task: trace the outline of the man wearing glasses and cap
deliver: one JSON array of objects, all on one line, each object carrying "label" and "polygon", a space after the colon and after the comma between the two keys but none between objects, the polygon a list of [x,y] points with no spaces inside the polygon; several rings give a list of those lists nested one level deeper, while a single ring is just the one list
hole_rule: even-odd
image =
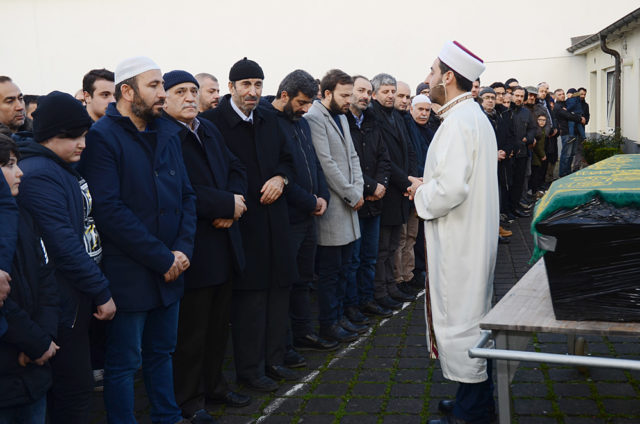
[{"label": "man wearing glasses and cap", "polygon": [[464,423],[489,423],[495,409],[491,376],[491,363],[483,359],[469,358],[468,351],[480,337],[479,322],[490,309],[491,303],[499,221],[499,211],[497,171],[497,144],[493,128],[471,94],[472,82],[478,78],[485,68],[482,60],[458,43],[450,41],[446,43],[433,64],[427,80],[431,89],[430,94],[431,100],[443,105],[439,112],[442,124],[436,133],[428,150],[423,180],[410,177],[409,197],[414,198],[418,215],[425,220],[425,229],[429,278],[427,302],[427,338],[432,357],[439,357],[444,377],[459,383],[455,401],[440,401],[439,410],[447,415],[439,420],[430,420],[429,424]]}]

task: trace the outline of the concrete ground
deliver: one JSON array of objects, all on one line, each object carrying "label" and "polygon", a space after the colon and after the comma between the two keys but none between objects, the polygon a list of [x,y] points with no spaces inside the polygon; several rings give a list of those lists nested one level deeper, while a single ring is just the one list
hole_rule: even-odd
[{"label": "concrete ground", "polygon": [[[429,359],[425,344],[424,294],[392,317],[378,321],[366,335],[330,354],[304,353],[309,366],[298,370],[301,377],[298,382],[283,383],[279,390],[271,394],[252,392],[240,387],[236,389],[253,396],[253,402],[245,408],[228,408],[211,405],[211,410],[220,424],[261,423],[274,424],[289,423],[400,424],[423,423],[437,416],[438,400],[454,398],[456,384],[444,380],[438,361]],[[545,424],[640,423],[640,372],[594,368],[581,372],[574,367],[564,367],[551,364],[521,363],[512,385],[512,424]],[[532,251],[532,239],[529,231],[530,219],[521,219],[511,225],[513,233],[510,244],[500,245],[494,283],[496,302],[529,270],[528,262]],[[624,337],[596,337],[588,336],[588,353],[630,359],[640,359],[640,345],[636,339]],[[566,337],[546,334],[533,334],[529,350],[562,353],[567,353]],[[143,382],[136,379],[136,411],[140,423],[149,423],[149,406]],[[101,393],[95,393],[91,423],[106,423]],[[230,381],[234,381],[232,355],[230,351],[225,371]]]}]

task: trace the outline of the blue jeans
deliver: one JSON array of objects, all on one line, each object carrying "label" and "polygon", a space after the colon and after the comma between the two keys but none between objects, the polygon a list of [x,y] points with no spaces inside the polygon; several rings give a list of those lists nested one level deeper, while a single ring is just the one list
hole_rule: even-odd
[{"label": "blue jeans", "polygon": [[317,246],[317,270],[318,276],[317,287],[317,291],[319,311],[319,323],[322,328],[327,328],[338,322],[343,317],[343,304],[345,295],[346,281],[347,280],[354,242],[341,246]]},{"label": "blue jeans", "polygon": [[41,397],[43,398],[29,404],[0,409],[0,424],[12,424],[16,423],[25,424],[45,424],[46,410],[47,403],[46,402],[46,396]]},{"label": "blue jeans", "polygon": [[374,284],[375,270],[377,258],[380,229],[380,215],[372,217],[359,218],[361,237],[354,244],[352,258],[348,275],[345,302],[345,306],[356,306],[359,304],[364,304],[372,300],[374,296]]},{"label": "blue jeans", "polygon": [[114,318],[107,327],[107,340],[105,362],[104,389],[104,399],[108,422],[120,424],[135,424],[134,409],[134,375],[141,365],[146,389],[151,408],[150,417],[153,423],[173,424],[182,419],[181,412],[175,400],[174,394],[172,360],[171,356],[176,347],[179,309],[179,300],[166,307],[159,307],[150,311],[138,312],[117,312]]},{"label": "blue jeans", "polygon": [[562,135],[561,138],[562,148],[560,160],[559,175],[561,177],[571,174],[571,167],[575,153],[576,149],[576,137],[569,135]]}]

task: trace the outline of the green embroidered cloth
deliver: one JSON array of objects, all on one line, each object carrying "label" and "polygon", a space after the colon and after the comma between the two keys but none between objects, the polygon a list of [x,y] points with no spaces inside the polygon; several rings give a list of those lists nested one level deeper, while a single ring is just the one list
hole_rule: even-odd
[{"label": "green embroidered cloth", "polygon": [[546,251],[539,247],[539,240],[540,234],[536,229],[536,224],[561,209],[571,209],[586,203],[596,197],[600,197],[603,201],[618,207],[633,205],[640,206],[640,154],[619,154],[611,157],[558,180],[553,183],[548,191],[535,206],[531,230],[534,237],[535,248],[530,263],[534,263],[542,257]]}]

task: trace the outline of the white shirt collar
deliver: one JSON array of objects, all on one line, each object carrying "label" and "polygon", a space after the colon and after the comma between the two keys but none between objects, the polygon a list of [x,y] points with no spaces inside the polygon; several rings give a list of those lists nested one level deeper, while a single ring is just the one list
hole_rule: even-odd
[{"label": "white shirt collar", "polygon": [[229,100],[234,111],[240,116],[243,121],[253,124],[253,109],[251,112],[249,116],[245,115],[238,107],[235,103],[231,97]]}]

